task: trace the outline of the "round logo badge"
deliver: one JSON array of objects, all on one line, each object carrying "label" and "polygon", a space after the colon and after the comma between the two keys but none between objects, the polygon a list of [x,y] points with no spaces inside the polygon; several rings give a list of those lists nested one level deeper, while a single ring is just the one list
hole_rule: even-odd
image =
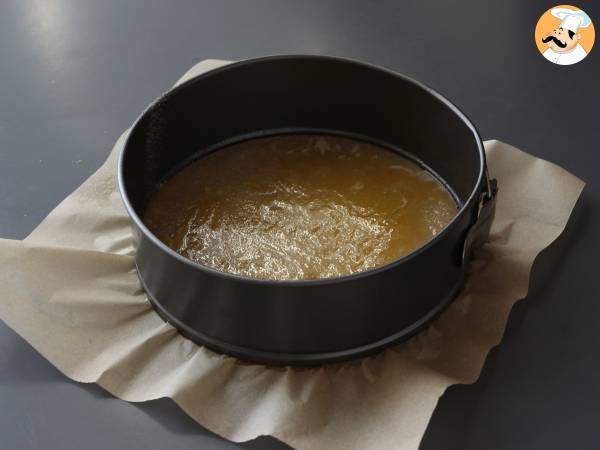
[{"label": "round logo badge", "polygon": [[586,58],[591,51],[595,40],[595,30],[591,18],[582,10],[576,6],[566,5],[558,5],[547,10],[538,20],[535,31],[535,42],[538,49],[544,58],[555,64],[562,65],[571,65],[579,62]]}]

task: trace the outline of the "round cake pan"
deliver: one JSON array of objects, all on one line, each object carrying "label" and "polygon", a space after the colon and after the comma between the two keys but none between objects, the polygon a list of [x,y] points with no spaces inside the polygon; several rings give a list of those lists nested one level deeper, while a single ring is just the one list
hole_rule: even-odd
[{"label": "round cake pan", "polygon": [[[371,354],[409,337],[430,322],[454,298],[461,287],[472,248],[486,238],[494,211],[496,183],[488,178],[482,142],[474,126],[459,109],[435,91],[401,74],[356,61],[332,57],[287,55],[265,57],[238,62],[204,73],[174,88],[151,105],[136,122],[127,139],[119,161],[118,179],[122,198],[132,221],[138,275],[149,299],[159,314],[187,337],[214,350],[259,363],[305,365],[338,361]],[[188,260],[169,248],[148,230],[141,218],[150,195],[169,176],[193,160],[229,144],[256,137],[289,133],[313,133],[349,136],[407,154],[438,177],[455,196],[460,208],[452,221],[430,241],[408,255],[379,268],[347,276],[316,280],[267,281],[247,278],[217,271]]]}]

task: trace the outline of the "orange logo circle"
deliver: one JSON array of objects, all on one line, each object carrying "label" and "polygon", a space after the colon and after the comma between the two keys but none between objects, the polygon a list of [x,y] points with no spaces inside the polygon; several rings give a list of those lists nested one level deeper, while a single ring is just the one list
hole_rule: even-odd
[{"label": "orange logo circle", "polygon": [[538,49],[544,58],[555,64],[562,65],[569,65],[577,63],[585,59],[592,49],[595,38],[595,29],[590,17],[584,11],[577,7],[569,5],[558,5],[547,10],[538,20],[535,30],[535,42]]}]

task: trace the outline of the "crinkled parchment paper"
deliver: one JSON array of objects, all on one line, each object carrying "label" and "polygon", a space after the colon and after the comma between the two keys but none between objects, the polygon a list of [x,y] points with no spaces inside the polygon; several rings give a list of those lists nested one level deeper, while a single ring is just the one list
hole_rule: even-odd
[{"label": "crinkled parchment paper", "polygon": [[[299,449],[417,449],[440,394],[451,384],[473,382],[478,376],[489,349],[500,341],[511,306],[526,295],[533,258],[561,234],[584,184],[565,170],[497,141],[487,141],[485,145],[491,176],[498,179],[500,190],[490,242],[474,256],[468,281],[458,299],[425,331],[408,341],[376,356],[356,361],[317,368],[273,368],[249,364],[214,353],[184,338],[155,314],[139,285],[134,269],[128,217],[121,203],[116,184],[116,162],[125,138],[121,136],[105,164],[52,212],[24,241],[0,240],[0,318],[25,339],[65,375],[80,382],[95,382],[122,400],[139,402],[169,396],[205,428],[234,441],[244,441],[265,434],[274,436]],[[193,67],[180,81],[227,62],[208,60]]]}]

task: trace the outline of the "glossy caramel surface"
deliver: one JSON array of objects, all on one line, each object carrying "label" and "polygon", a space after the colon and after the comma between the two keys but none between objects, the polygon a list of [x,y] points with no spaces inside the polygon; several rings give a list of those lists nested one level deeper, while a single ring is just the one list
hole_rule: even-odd
[{"label": "glossy caramel surface", "polygon": [[325,278],[346,275],[381,266],[411,252],[429,240],[453,218],[457,211],[456,203],[446,189],[432,176],[413,162],[395,153],[367,143],[340,137],[311,135],[287,135],[250,140],[221,149],[193,162],[165,182],[152,196],[144,214],[144,222],[155,235],[175,251],[192,260],[218,270],[253,278],[280,280]]}]

